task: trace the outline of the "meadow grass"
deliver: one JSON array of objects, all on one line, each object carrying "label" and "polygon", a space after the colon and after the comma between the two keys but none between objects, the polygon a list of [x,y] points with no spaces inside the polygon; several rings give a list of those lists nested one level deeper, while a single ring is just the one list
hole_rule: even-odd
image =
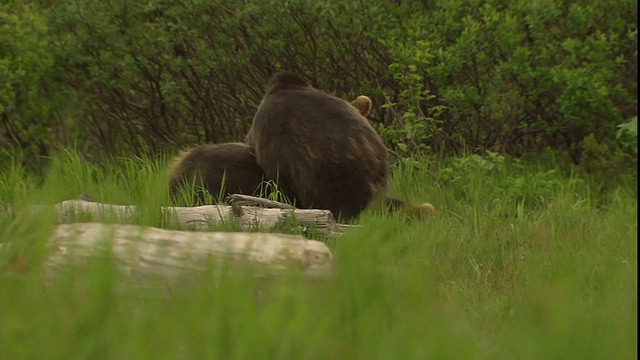
[{"label": "meadow grass", "polygon": [[206,273],[193,275],[191,281],[172,285],[168,296],[165,283],[152,283],[148,286],[120,286],[128,276],[117,271],[109,256],[81,268],[71,268],[52,280],[43,278],[39,265],[46,253],[46,241],[54,225],[53,214],[24,215],[19,212],[25,204],[54,203],[88,193],[95,201],[119,204],[136,204],[146,210],[134,222],[147,226],[173,227],[160,217],[156,207],[168,204],[166,185],[166,159],[117,159],[107,167],[91,166],[70,150],[52,158],[52,167],[43,180],[27,175],[16,162],[0,175],[0,199],[13,209],[0,215],[0,359],[510,359],[637,359],[637,192],[633,186],[618,186],[605,195],[592,193],[587,182],[553,164],[510,162],[495,154],[466,157],[439,162],[420,158],[397,168],[392,177],[392,192],[399,197],[434,203],[438,216],[412,222],[400,215],[386,216],[371,211],[363,214],[358,228],[329,243],[337,259],[334,278],[312,283],[295,273],[289,278],[269,282],[214,266]]}]

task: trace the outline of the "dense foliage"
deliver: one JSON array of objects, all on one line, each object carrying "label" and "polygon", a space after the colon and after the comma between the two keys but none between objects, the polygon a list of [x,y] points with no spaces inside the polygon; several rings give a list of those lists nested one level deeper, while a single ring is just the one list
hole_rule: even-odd
[{"label": "dense foliage", "polygon": [[[9,0],[0,4],[0,189],[0,354],[9,359],[76,358],[388,359],[437,358],[476,359],[637,358],[637,2],[629,0],[540,1],[470,0],[273,1],[265,0],[107,0]],[[43,276],[42,260],[53,249],[49,241],[56,218],[52,212],[34,212],[33,204],[52,204],[88,193],[96,202],[137,205],[136,225],[181,228],[158,209],[168,203],[166,168],[174,149],[190,143],[241,140],[261,99],[266,78],[281,68],[301,72],[316,86],[348,100],[365,93],[376,103],[371,119],[400,161],[394,162],[390,191],[400,198],[434,203],[439,215],[418,221],[368,211],[345,236],[327,241],[336,257],[333,278],[320,282],[305,282],[296,268],[287,279],[255,281],[251,271],[238,275],[214,258],[206,274],[191,274],[177,284],[151,278],[135,283],[133,273],[116,268],[108,255],[81,268],[60,267],[58,277]],[[310,234],[297,226],[277,231]],[[578,166],[565,166],[568,157]]]},{"label": "dense foliage", "polygon": [[[275,70],[286,69],[301,72],[316,86],[347,99],[367,93],[376,104],[371,119],[394,150],[401,155],[424,149],[439,154],[459,153],[463,149],[486,150],[519,156],[551,150],[566,152],[578,163],[586,142],[598,161],[619,161],[625,169],[637,159],[637,135],[618,137],[619,126],[637,115],[637,2],[628,0],[550,1],[455,0],[415,1],[210,1],[38,1],[12,1],[0,6],[0,144],[12,152],[21,151],[34,167],[59,144],[76,146],[88,157],[127,153],[153,155],[191,143],[241,140],[262,97],[264,82]],[[601,155],[603,145],[611,151]]]}]

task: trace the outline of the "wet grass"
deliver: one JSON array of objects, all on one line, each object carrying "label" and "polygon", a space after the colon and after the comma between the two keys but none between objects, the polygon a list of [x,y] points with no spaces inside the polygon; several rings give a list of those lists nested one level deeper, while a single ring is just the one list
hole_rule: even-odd
[{"label": "wet grass", "polygon": [[393,194],[419,202],[428,201],[436,206],[439,215],[419,221],[367,212],[360,220],[361,227],[330,243],[336,258],[335,276],[326,281],[310,283],[298,274],[266,285],[249,274],[232,273],[214,265],[208,273],[193,275],[191,281],[172,285],[168,296],[165,285],[119,286],[128,276],[117,271],[108,256],[83,268],[61,273],[54,281],[45,281],[39,265],[47,251],[46,242],[55,222],[52,214],[20,215],[20,208],[26,204],[59,202],[86,193],[98,202],[139,205],[145,210],[134,222],[147,226],[172,227],[158,216],[157,206],[167,205],[165,159],[119,159],[105,168],[88,164],[71,151],[57,156],[44,180],[30,177],[15,164],[0,175],[0,199],[14,208],[14,214],[0,214],[0,354],[5,359],[371,359],[637,359],[637,204],[635,187],[622,185],[603,195],[593,195],[586,181],[551,164],[510,163],[496,156],[455,158],[437,164],[424,158],[396,169],[392,183]]}]

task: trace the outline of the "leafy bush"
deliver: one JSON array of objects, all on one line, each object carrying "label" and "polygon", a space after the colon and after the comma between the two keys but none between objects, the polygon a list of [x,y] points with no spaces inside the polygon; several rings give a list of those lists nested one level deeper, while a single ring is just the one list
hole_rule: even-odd
[{"label": "leafy bush", "polygon": [[[23,159],[28,166],[37,167],[43,164],[41,160],[32,155],[37,154],[46,156],[55,144],[61,142],[71,143],[76,132],[77,118],[73,108],[74,92],[61,80],[51,44],[51,38],[46,20],[39,12],[37,8],[29,4],[16,5],[11,2],[0,5],[0,120],[0,146],[14,153],[24,153]],[[74,124],[68,124],[66,120],[73,120]]]},{"label": "leafy bush", "polygon": [[637,160],[637,116],[635,116],[629,121],[618,125],[618,131],[616,137],[621,147],[628,150],[635,156],[635,160]]},{"label": "leafy bush", "polygon": [[619,181],[621,180],[637,184],[637,156],[633,156],[621,148],[612,148],[607,144],[598,140],[594,134],[591,134],[583,140],[583,148],[582,161],[580,165],[580,169],[583,174],[590,179],[596,190],[600,192],[614,188],[619,185]]},{"label": "leafy bush", "polygon": [[14,85],[1,88],[3,131],[0,135],[2,144],[25,150],[29,155],[46,155],[52,146],[82,138],[78,145],[85,155],[96,157],[115,153],[156,154],[190,143],[241,140],[261,99],[264,84],[272,73],[283,68],[305,74],[314,85],[348,100],[363,93],[373,98],[376,107],[370,118],[392,148],[405,156],[422,150],[445,154],[487,150],[517,156],[531,152],[566,151],[579,162],[585,136],[595,133],[600,141],[616,149],[616,126],[637,114],[637,3],[629,0],[618,1],[592,0],[584,2],[472,1],[437,0],[428,2],[268,1],[243,1],[230,8],[227,2],[214,0],[143,2],[115,1],[41,2],[6,5],[0,42],[3,54],[0,73]]},{"label": "leafy bush", "polygon": [[456,190],[456,198],[465,203],[476,202],[480,197],[493,199],[485,205],[489,207],[501,207],[493,210],[504,215],[513,215],[516,209],[528,210],[545,208],[548,204],[562,194],[580,194],[584,196],[589,193],[589,189],[582,178],[575,176],[568,176],[560,173],[557,167],[549,169],[536,169],[517,159],[507,159],[501,155],[487,150],[484,155],[473,154],[452,159],[450,163],[438,168],[433,182]]}]

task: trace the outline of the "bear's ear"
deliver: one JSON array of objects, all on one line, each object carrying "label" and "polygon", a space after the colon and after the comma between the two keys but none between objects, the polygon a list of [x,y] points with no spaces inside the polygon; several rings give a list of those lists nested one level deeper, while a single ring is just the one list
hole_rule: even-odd
[{"label": "bear's ear", "polygon": [[358,110],[358,111],[362,116],[366,117],[370,114],[372,107],[372,100],[368,97],[363,95],[359,95],[355,100],[351,102],[351,105]]}]

